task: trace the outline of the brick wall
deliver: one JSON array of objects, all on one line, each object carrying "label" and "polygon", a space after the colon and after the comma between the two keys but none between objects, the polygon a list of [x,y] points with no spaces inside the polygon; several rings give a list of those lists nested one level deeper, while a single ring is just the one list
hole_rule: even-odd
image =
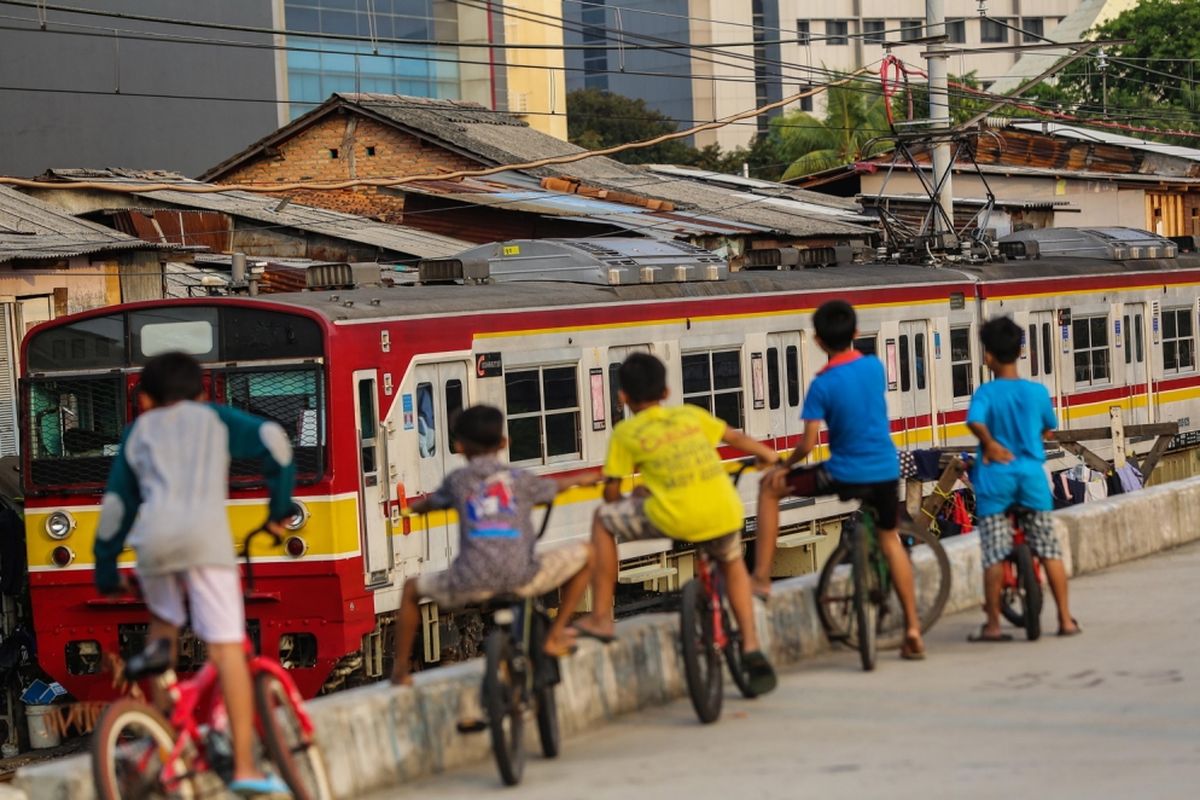
[{"label": "brick wall", "polygon": [[[277,155],[262,155],[232,171],[223,178],[224,183],[283,183],[301,181],[333,181],[357,178],[400,177],[479,167],[478,162],[431,144],[370,119],[354,114],[332,114],[281,144]],[[381,192],[372,187],[340,191],[300,191],[286,192],[295,202],[353,214],[376,217],[388,222],[401,222],[404,204],[403,197]]]}]

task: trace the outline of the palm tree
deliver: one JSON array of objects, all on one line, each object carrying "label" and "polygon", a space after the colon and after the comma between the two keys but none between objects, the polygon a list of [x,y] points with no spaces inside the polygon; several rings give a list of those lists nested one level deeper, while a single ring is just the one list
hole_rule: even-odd
[{"label": "palm tree", "polygon": [[776,139],[783,158],[791,161],[781,180],[787,180],[863,159],[882,151],[884,147],[871,147],[871,152],[866,152],[868,144],[873,140],[890,132],[886,114],[886,102],[881,93],[871,91],[860,83],[830,87],[825,94],[827,104],[824,119],[819,119],[810,113],[794,111],[772,120],[770,135]]}]

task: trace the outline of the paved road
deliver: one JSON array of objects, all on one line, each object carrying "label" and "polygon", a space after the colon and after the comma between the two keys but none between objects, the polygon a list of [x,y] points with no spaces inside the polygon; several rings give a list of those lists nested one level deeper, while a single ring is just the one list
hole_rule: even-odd
[{"label": "paved road", "polygon": [[[981,620],[976,612],[945,618],[929,638],[930,659],[923,663],[905,663],[889,655],[872,675],[858,671],[851,651],[830,654],[784,674],[776,694],[752,702],[728,697],[723,718],[716,726],[699,726],[687,701],[625,718],[567,742],[558,761],[531,758],[522,787],[504,795],[491,762],[379,796],[450,798],[509,797],[595,800],[640,798],[923,798],[1196,798],[1200,791],[1200,546],[1191,546],[1072,582],[1074,609],[1086,633],[1075,639],[1045,638],[1038,643],[968,644],[964,638]],[[1043,619],[1053,627],[1050,608]]]}]

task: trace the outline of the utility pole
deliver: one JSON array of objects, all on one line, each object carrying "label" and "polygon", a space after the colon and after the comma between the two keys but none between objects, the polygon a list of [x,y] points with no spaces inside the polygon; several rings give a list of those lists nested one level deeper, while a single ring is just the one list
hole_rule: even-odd
[{"label": "utility pole", "polygon": [[[954,220],[952,181],[951,144],[945,135],[950,128],[950,115],[948,97],[948,56],[943,52],[946,33],[944,0],[926,0],[926,26],[925,37],[936,40],[928,48],[927,57],[929,109],[931,126],[939,140],[934,148],[932,156],[933,178],[937,201],[949,221]],[[952,223],[949,231],[943,231],[940,216],[934,213],[934,229],[937,234],[949,234],[944,238],[939,237],[939,242],[945,246],[955,246],[956,235]]]}]

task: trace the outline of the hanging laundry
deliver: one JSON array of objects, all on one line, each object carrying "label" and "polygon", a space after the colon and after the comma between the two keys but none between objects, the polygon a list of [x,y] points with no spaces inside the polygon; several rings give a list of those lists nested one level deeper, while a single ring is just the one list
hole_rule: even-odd
[{"label": "hanging laundry", "polygon": [[1127,462],[1124,466],[1117,469],[1116,471],[1122,487],[1125,492],[1132,492],[1141,489],[1144,485],[1144,478],[1141,472],[1131,463]]},{"label": "hanging laundry", "polygon": [[940,461],[942,454],[941,450],[922,449],[910,451],[916,465],[916,477],[924,481],[932,481],[940,478],[942,471]]},{"label": "hanging laundry", "polygon": [[901,449],[898,454],[900,469],[900,477],[903,479],[915,478],[918,472],[916,461],[912,453]]},{"label": "hanging laundry", "polygon": [[1089,502],[1106,499],[1108,495],[1107,477],[1103,473],[1093,470],[1089,470],[1089,474],[1086,483],[1085,496],[1085,500]]}]

